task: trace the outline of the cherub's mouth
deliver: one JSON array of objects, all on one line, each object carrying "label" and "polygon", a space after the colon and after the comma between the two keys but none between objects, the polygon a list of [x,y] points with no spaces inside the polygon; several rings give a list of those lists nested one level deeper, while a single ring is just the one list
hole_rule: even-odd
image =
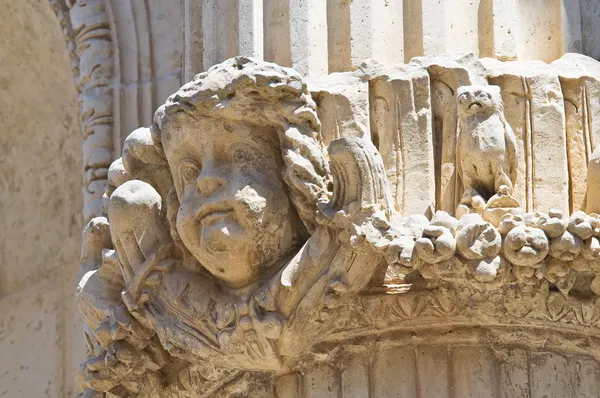
[{"label": "cherub's mouth", "polygon": [[203,218],[198,221],[209,224],[212,224],[212,221],[224,218],[228,214],[232,212],[231,210],[229,211],[217,211],[206,214]]},{"label": "cherub's mouth", "polygon": [[477,102],[474,102],[470,104],[468,109],[470,109],[475,106],[479,107],[477,108],[482,108],[482,107],[481,103]]},{"label": "cherub's mouth", "polygon": [[529,245],[525,244],[520,250],[521,255],[526,255],[533,256],[537,255],[538,251],[534,248]]},{"label": "cherub's mouth", "polygon": [[196,221],[199,222],[204,220],[208,218],[223,217],[234,210],[232,207],[225,203],[208,203],[210,204],[203,205],[196,214]]}]

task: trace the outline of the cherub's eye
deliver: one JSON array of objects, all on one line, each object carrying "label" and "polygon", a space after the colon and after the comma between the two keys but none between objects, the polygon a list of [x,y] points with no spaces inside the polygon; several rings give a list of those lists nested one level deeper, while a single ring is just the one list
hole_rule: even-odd
[{"label": "cherub's eye", "polygon": [[248,152],[241,149],[238,149],[234,152],[233,157],[234,162],[239,163],[243,163],[249,160],[250,154],[249,156]]},{"label": "cherub's eye", "polygon": [[185,160],[182,164],[180,169],[180,173],[183,184],[185,185],[189,184],[197,179],[200,173],[200,169],[198,165],[194,161],[190,160]]}]

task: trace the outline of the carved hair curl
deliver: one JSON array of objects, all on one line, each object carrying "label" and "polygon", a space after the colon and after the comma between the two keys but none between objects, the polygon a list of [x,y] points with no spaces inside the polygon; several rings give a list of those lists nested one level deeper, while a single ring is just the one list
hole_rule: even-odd
[{"label": "carved hair curl", "polygon": [[165,104],[156,111],[154,118],[153,141],[163,155],[162,136],[171,124],[185,123],[184,118],[212,118],[217,117],[233,121],[250,121],[255,124],[264,124],[272,127],[277,131],[282,155],[285,164],[282,175],[290,193],[291,199],[301,219],[310,233],[316,226],[316,203],[328,200],[327,185],[330,177],[327,159],[320,131],[321,127],[316,112],[316,107],[301,76],[294,70],[271,63],[258,61],[244,57],[236,57],[223,62],[196,76],[176,93],[169,97]]}]

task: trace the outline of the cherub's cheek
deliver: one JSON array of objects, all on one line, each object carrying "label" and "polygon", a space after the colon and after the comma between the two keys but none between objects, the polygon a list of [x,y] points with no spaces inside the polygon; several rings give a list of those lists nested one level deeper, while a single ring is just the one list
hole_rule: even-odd
[{"label": "cherub's cheek", "polygon": [[255,188],[249,185],[247,185],[235,193],[235,200],[241,210],[247,218],[259,218],[264,211],[267,205],[267,198],[259,194]]},{"label": "cherub's cheek", "polygon": [[196,222],[195,218],[197,206],[193,203],[189,201],[184,201],[180,206],[177,213],[177,218],[176,225],[177,223],[177,228],[180,234],[184,234],[189,231],[189,229],[195,226]]}]

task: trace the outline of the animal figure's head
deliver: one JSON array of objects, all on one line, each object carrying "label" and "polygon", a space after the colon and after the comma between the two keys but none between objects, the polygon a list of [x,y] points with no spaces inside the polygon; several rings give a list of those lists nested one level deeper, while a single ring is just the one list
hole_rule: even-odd
[{"label": "animal figure's head", "polygon": [[459,115],[463,118],[469,118],[478,115],[485,117],[498,113],[503,114],[503,104],[499,86],[488,85],[488,86],[478,85],[466,86],[459,87],[457,94],[457,108]]}]

